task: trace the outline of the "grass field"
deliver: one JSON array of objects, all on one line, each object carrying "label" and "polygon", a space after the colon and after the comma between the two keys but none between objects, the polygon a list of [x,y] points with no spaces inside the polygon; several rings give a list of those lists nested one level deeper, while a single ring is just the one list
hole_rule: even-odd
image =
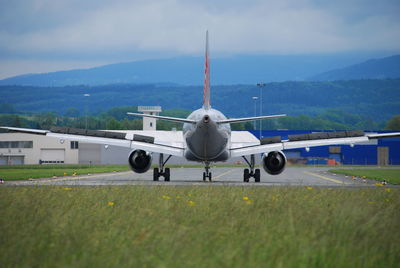
[{"label": "grass field", "polygon": [[0,262],[2,267],[225,267],[398,267],[400,260],[400,190],[383,187],[362,189],[338,189],[303,187],[295,188],[221,187],[168,187],[164,186],[94,187],[0,187]]},{"label": "grass field", "polygon": [[390,183],[393,184],[400,184],[400,169],[336,169],[332,170],[328,170],[333,173],[348,175],[349,176],[364,177],[364,176],[369,179],[381,181],[385,180]]},{"label": "grass field", "polygon": [[57,177],[66,176],[70,176],[74,174],[78,175],[92,173],[101,173],[119,171],[125,171],[130,170],[129,165],[19,165],[21,166],[16,165],[14,166],[0,166],[0,178],[7,180],[25,180],[31,178],[43,178],[56,176]]}]

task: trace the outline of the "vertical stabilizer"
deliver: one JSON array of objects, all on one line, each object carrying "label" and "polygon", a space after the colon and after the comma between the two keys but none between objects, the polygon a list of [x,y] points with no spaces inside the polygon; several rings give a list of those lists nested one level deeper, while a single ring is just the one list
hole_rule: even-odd
[{"label": "vertical stabilizer", "polygon": [[210,101],[210,74],[209,55],[209,48],[208,33],[208,29],[206,32],[206,42],[205,61],[205,70],[204,87],[203,108],[207,110],[211,108]]}]

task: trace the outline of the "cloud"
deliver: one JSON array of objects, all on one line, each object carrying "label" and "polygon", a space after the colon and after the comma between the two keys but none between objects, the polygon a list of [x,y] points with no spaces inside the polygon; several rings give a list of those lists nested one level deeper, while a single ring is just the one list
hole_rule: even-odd
[{"label": "cloud", "polygon": [[73,57],[85,60],[95,59],[99,61],[128,59],[141,54],[201,54],[204,48],[204,34],[206,29],[210,30],[212,53],[282,53],[280,54],[338,52],[360,50],[400,50],[400,22],[398,18],[400,12],[398,1],[347,0],[339,1],[283,0],[261,1],[233,0],[211,1],[157,0],[153,1],[137,0],[133,1],[121,0],[114,1],[98,0],[85,1],[73,0],[26,0],[0,1],[0,58],[34,58],[69,59]]}]

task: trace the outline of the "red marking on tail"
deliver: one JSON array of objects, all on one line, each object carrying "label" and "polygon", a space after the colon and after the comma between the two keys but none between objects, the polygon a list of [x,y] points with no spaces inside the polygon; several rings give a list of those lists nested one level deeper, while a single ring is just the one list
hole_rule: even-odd
[{"label": "red marking on tail", "polygon": [[211,108],[210,101],[210,74],[209,55],[208,35],[208,30],[206,33],[206,42],[205,61],[205,76],[204,80],[203,99],[203,108],[205,109],[209,109]]}]

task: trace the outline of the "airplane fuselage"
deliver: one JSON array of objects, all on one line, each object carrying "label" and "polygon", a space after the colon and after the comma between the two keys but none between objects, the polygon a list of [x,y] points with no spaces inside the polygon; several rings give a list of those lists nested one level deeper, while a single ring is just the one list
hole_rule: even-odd
[{"label": "airplane fuselage", "polygon": [[183,137],[186,143],[185,158],[191,161],[207,162],[222,161],[226,161],[229,157],[229,150],[228,150],[230,143],[231,129],[229,124],[218,124],[217,121],[224,120],[227,118],[219,111],[214,109],[207,109],[201,108],[191,113],[188,117],[188,119],[197,121],[197,124],[191,124],[185,123],[183,126]]}]

